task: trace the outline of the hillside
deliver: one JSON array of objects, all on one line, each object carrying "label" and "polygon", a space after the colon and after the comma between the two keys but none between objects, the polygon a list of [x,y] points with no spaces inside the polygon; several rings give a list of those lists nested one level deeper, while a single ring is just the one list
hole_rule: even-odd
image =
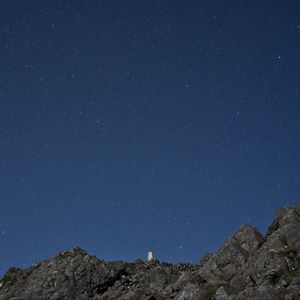
[{"label": "hillside", "polygon": [[248,225],[243,225],[230,237],[226,241],[216,253],[205,255],[198,264],[173,264],[165,263],[154,260],[147,262],[140,260],[130,263],[121,261],[115,262],[108,262],[88,255],[83,249],[75,248],[62,252],[47,260],[39,262],[26,269],[13,268],[9,269],[0,281],[0,300],[47,299],[114,299],[133,300],[188,299],[203,300],[207,299],[226,300],[251,299],[272,300],[280,299],[291,300],[300,299],[300,205],[287,207],[278,210],[275,220],[269,227],[266,236],[262,236],[258,230]]}]

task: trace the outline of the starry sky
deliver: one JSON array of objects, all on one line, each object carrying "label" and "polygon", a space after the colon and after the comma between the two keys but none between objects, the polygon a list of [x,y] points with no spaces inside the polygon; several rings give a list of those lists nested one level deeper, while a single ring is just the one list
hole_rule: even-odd
[{"label": "starry sky", "polygon": [[186,261],[197,262],[206,251],[215,251],[241,224],[250,223],[265,233],[278,207],[300,202],[300,4],[298,0],[211,0],[148,0],[144,1],[132,0],[1,0],[0,6],[0,275],[10,266],[24,267],[70,247],[79,246],[100,258],[110,260],[146,258],[147,251],[151,249],[160,260],[172,262]]}]

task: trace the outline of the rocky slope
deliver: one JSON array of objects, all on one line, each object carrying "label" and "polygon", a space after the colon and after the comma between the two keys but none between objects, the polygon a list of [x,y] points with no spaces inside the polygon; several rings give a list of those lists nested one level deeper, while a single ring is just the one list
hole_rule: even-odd
[{"label": "rocky slope", "polygon": [[197,265],[185,264],[170,264],[157,261],[145,262],[139,259],[133,263],[119,262],[105,262],[89,255],[79,247],[63,252],[52,258],[33,265],[27,269],[10,268],[0,281],[0,300],[12,299],[16,300],[31,299],[100,299],[147,300],[174,299],[180,300],[187,299],[203,300],[207,299],[224,300],[248,299],[274,300],[278,299],[291,300],[300,299],[300,205],[280,209],[274,221],[269,228],[265,238],[256,229],[248,225],[243,226],[225,242],[223,246],[214,254],[205,255]]}]

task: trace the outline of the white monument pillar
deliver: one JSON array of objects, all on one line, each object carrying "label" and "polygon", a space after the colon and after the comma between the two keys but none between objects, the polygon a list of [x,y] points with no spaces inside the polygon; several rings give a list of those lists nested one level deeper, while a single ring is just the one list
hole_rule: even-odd
[{"label": "white monument pillar", "polygon": [[155,258],[152,251],[148,251],[148,255],[147,260],[149,262],[155,260]]}]

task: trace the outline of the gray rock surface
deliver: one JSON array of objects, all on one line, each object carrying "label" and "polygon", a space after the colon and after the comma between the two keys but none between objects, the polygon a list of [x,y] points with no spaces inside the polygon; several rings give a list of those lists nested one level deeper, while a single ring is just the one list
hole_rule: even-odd
[{"label": "gray rock surface", "polygon": [[29,269],[10,268],[0,280],[0,300],[59,299],[95,299],[102,300],[106,299],[139,300],[145,299],[206,300],[210,299],[221,300],[258,299],[265,300],[272,299],[295,300],[300,299],[300,205],[282,208],[278,211],[274,221],[270,226],[265,238],[256,229],[248,225],[241,226],[231,237],[230,236],[215,254],[207,254],[197,265],[187,264],[174,264],[162,263],[156,260],[148,262],[138,260],[133,263],[120,262],[108,262],[89,255],[83,250],[79,248],[75,248],[62,252],[50,259],[34,264]]}]

